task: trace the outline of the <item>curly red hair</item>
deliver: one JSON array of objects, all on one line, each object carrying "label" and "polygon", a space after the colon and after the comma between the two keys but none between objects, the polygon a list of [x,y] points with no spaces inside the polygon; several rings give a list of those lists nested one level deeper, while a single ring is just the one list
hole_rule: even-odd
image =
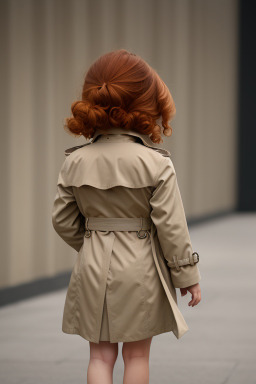
[{"label": "curly red hair", "polygon": [[172,119],[176,112],[175,104],[168,88],[154,69],[147,64],[141,57],[124,49],[120,49],[105,54],[98,58],[90,67],[85,77],[82,93],[82,99],[72,103],[71,110],[74,117],[66,118],[66,127],[68,131],[77,136],[83,135],[86,138],[91,138],[98,127],[107,133],[108,128],[113,127],[121,127],[125,129],[130,129],[141,133],[150,135],[151,141],[155,143],[162,142],[160,126],[155,122],[162,116],[163,135],[171,137],[172,129],[168,122]]}]

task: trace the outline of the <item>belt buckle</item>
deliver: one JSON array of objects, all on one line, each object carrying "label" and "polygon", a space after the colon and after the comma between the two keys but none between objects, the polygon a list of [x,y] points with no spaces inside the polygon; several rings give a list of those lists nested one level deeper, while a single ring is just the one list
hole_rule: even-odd
[{"label": "belt buckle", "polygon": [[85,226],[86,228],[84,236],[88,238],[91,236],[91,231],[88,227],[88,222],[89,218],[87,216]]},{"label": "belt buckle", "polygon": [[[141,229],[141,230],[137,231],[137,234],[138,238],[142,239],[147,237],[147,232],[148,231],[144,230]],[[139,234],[142,230],[142,232],[144,231],[144,235],[140,236]]]},{"label": "belt buckle", "polygon": [[[138,232],[137,230],[137,234],[138,238],[143,239],[147,237],[147,231],[142,229],[143,223],[143,218],[141,218],[141,228]],[[141,230],[143,232],[144,230],[144,234],[141,236],[140,234]]]},{"label": "belt buckle", "polygon": [[197,256],[197,260],[194,262],[197,263],[199,262],[199,254],[197,252],[193,252],[192,255],[196,254]]},{"label": "belt buckle", "polygon": [[87,229],[85,232],[85,237],[89,238],[91,235],[91,230]]}]

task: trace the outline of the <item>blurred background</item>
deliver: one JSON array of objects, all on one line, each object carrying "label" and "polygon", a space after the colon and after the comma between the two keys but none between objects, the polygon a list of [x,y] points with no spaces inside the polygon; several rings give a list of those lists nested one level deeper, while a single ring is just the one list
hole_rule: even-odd
[{"label": "blurred background", "polygon": [[[177,384],[190,377],[190,382],[219,383],[256,383],[252,354],[256,353],[252,325],[256,318],[252,303],[255,286],[256,184],[255,81],[255,22],[253,18],[253,2],[237,0],[0,0],[1,56],[1,182],[0,322],[4,335],[0,335],[2,349],[0,353],[3,383],[33,382],[40,369],[27,367],[37,355],[39,367],[49,367],[49,361],[63,363],[70,354],[70,341],[75,352],[68,363],[59,370],[53,363],[51,373],[53,381],[66,382],[58,372],[73,372],[66,380],[74,379],[74,373],[88,357],[82,340],[61,334],[61,320],[66,290],[77,253],[55,233],[51,223],[51,214],[59,170],[64,160],[64,149],[85,143],[85,138],[73,138],[63,128],[65,118],[70,116],[72,102],[80,98],[84,77],[90,65],[101,55],[113,50],[123,48],[139,55],[155,69],[170,89],[178,111],[172,123],[173,134],[160,145],[171,152],[176,171],[194,248],[200,255],[200,269],[202,276],[202,301],[191,315],[186,303],[180,303],[186,318],[193,331],[179,342],[162,335],[157,338],[156,345],[179,358],[193,354],[193,346],[200,347],[202,360],[208,356],[210,363],[203,366],[193,361],[182,367],[180,360],[176,360],[172,370]],[[169,363],[152,352],[152,384],[162,363],[163,383],[168,382]],[[55,342],[54,356],[49,353],[54,347],[47,342],[43,350],[50,360],[44,360],[33,342],[40,335],[51,336]],[[13,362],[22,381],[13,381]],[[19,352],[19,348],[27,351],[27,361]],[[52,382],[41,377],[36,382]],[[23,345],[31,340],[30,348]],[[21,340],[21,345],[17,348],[17,340]],[[117,366],[116,377],[121,373]]]}]

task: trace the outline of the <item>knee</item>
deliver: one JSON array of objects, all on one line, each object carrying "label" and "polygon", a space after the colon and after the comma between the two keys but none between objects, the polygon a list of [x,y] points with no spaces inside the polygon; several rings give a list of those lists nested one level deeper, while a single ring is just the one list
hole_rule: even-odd
[{"label": "knee", "polygon": [[118,350],[117,346],[109,348],[110,347],[101,346],[101,348],[97,348],[91,349],[90,360],[93,361],[100,361],[106,364],[111,367],[114,367],[116,361],[118,356]]},{"label": "knee", "polygon": [[128,362],[132,359],[137,358],[143,358],[148,360],[149,358],[150,349],[151,339],[147,339],[145,340],[134,342],[127,342],[123,343],[122,351],[122,355],[124,362]]}]

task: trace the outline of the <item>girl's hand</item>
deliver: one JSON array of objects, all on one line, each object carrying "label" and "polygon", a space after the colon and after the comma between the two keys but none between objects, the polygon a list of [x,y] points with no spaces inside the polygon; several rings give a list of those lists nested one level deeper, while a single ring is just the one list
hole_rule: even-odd
[{"label": "girl's hand", "polygon": [[199,283],[197,283],[195,284],[185,288],[180,288],[181,296],[183,296],[187,294],[187,290],[188,291],[192,294],[192,299],[188,304],[188,305],[193,307],[193,306],[198,304],[201,300],[201,289]]}]

